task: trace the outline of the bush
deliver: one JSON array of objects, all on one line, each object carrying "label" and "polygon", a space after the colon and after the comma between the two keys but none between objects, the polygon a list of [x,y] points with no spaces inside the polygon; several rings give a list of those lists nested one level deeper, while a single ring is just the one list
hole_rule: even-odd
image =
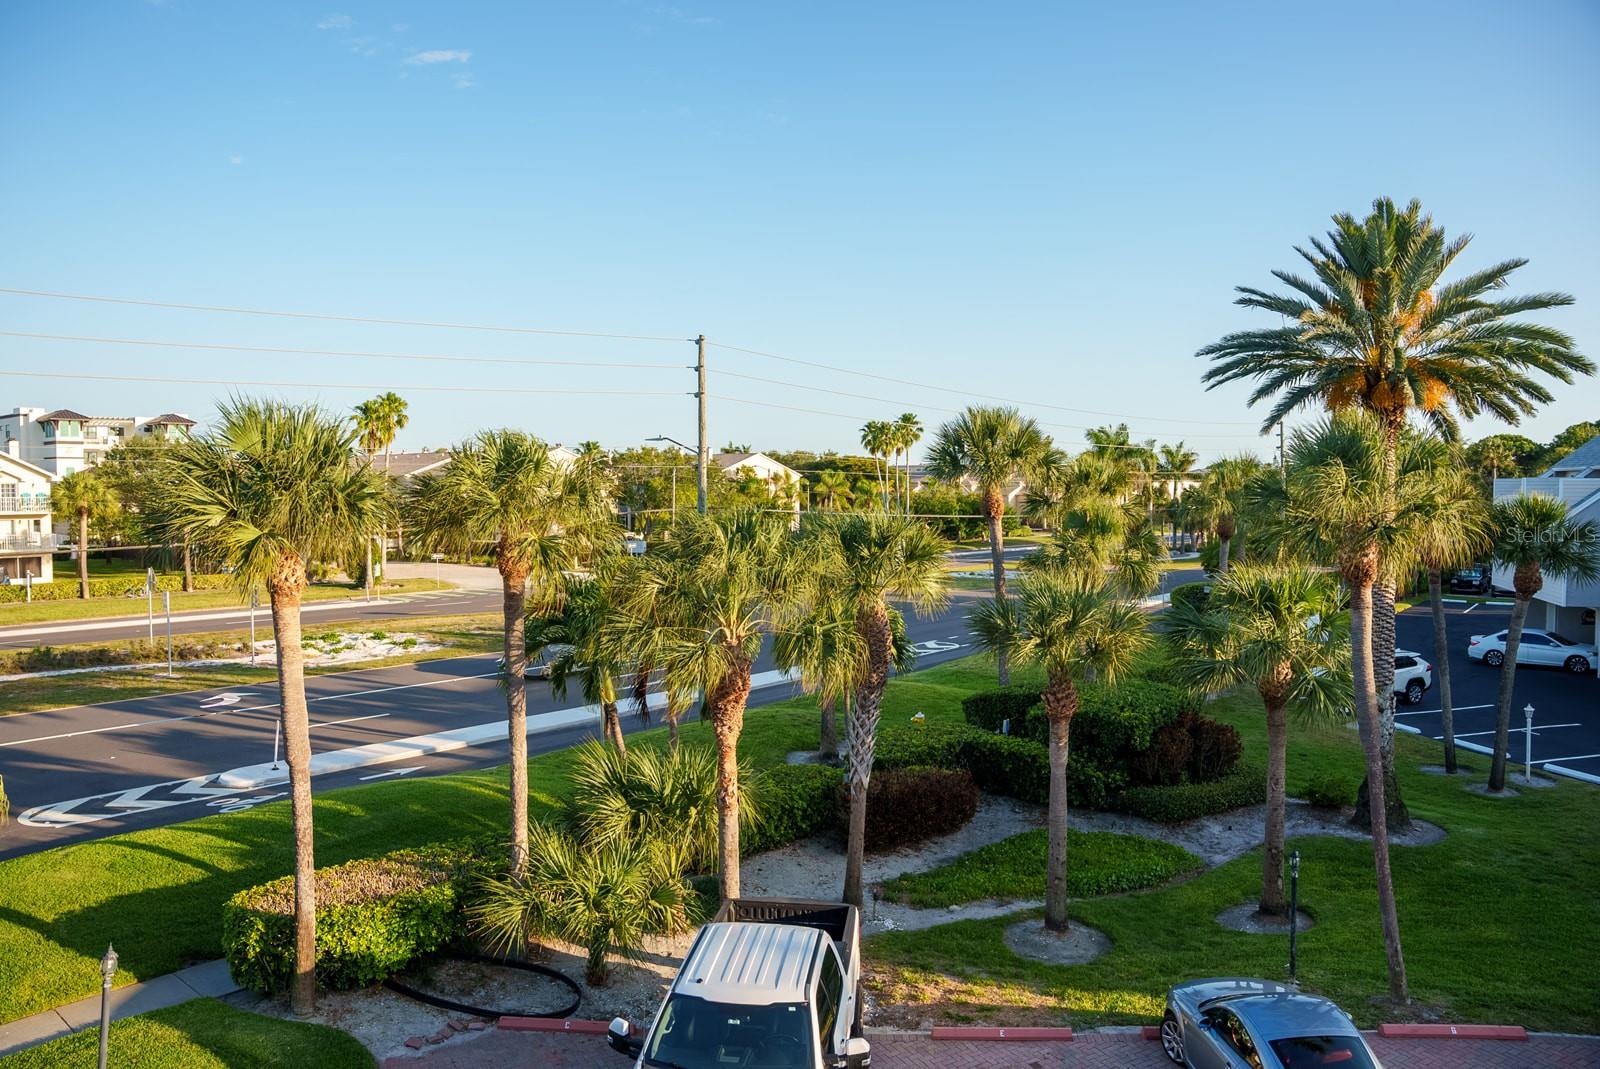
[{"label": "bush", "polygon": [[1243,747],[1238,731],[1230,725],[1196,715],[1189,715],[1184,722],[1194,742],[1188,770],[1191,782],[1202,783],[1220,779],[1232,773],[1238,766]]},{"label": "bush", "polygon": [[[144,586],[144,576],[130,573],[124,576],[90,579],[89,590],[91,598],[122,597],[138,592],[142,597]],[[37,601],[64,601],[77,599],[79,595],[79,583],[74,574],[71,578],[58,577],[47,583],[35,582],[32,586],[32,600]],[[229,588],[233,579],[231,575],[213,574],[196,574],[192,577],[194,590],[215,590]],[[0,603],[18,603],[27,600],[27,585],[13,581],[9,586],[0,586]],[[182,575],[163,575],[157,577],[156,591],[182,591]]]},{"label": "bush", "polygon": [[1204,611],[1209,597],[1209,584],[1201,582],[1185,584],[1175,587],[1170,594],[1170,600],[1173,605],[1188,604],[1197,610]]},{"label": "bush", "polygon": [[[467,889],[487,871],[476,844],[399,851],[379,858],[358,860],[316,871],[316,970],[320,986],[334,990],[364,987],[393,976],[418,957],[439,950],[464,932],[462,905]],[[289,988],[294,970],[293,877],[289,876],[239,892],[224,905],[222,943],[234,979],[244,986],[267,995]]]},{"label": "bush", "polygon": [[747,833],[741,834],[741,853],[746,856],[783,846],[834,826],[838,808],[838,797],[843,775],[840,769],[825,765],[781,765],[766,770],[754,783],[754,792],[760,807],[760,818]]},{"label": "bush", "polygon": [[1266,797],[1265,773],[1262,769],[1246,766],[1223,778],[1205,783],[1188,783],[1171,786],[1146,786],[1130,788],[1122,793],[1117,808],[1131,814],[1164,823],[1178,823],[1203,816],[1264,802]]},{"label": "bush", "polygon": [[1329,773],[1313,778],[1299,794],[1314,807],[1335,809],[1354,804],[1356,797],[1356,788],[1354,783],[1347,777],[1334,773]]},{"label": "bush", "polygon": [[[885,770],[872,776],[868,788],[864,848],[870,853],[918,842],[954,831],[968,823],[976,813],[979,797],[978,788],[970,772],[930,767]],[[841,832],[847,833],[849,814],[848,800],[842,786],[838,794],[838,819]]]},{"label": "bush", "polygon": [[1131,758],[1129,767],[1135,781],[1139,784],[1169,786],[1183,782],[1187,775],[1194,746],[1193,738],[1185,724],[1176,723],[1163,726],[1156,731],[1149,748],[1136,754]]},{"label": "bush", "polygon": [[994,690],[982,691],[968,695],[962,701],[962,710],[967,723],[990,732],[1000,732],[1006,719],[1011,721],[1011,734],[1022,734],[1029,711],[1041,700],[1041,691],[1037,688],[1010,686]]}]

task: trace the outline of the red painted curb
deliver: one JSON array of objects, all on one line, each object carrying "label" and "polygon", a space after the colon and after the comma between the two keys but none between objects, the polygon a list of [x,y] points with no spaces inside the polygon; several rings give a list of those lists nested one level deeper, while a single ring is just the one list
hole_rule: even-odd
[{"label": "red painted curb", "polygon": [[1160,1030],[1158,1026],[1147,1025],[1142,1027],[1142,1037],[1146,1040],[1158,1040],[1160,1037]]},{"label": "red painted curb", "polygon": [[1068,1027],[1015,1027],[1011,1028],[936,1026],[931,1031],[931,1040],[1001,1041],[1071,1041],[1072,1029]]},{"label": "red painted curb", "polygon": [[1528,1037],[1526,1030],[1520,1026],[1480,1025],[1466,1024],[1455,1025],[1447,1024],[1398,1024],[1386,1023],[1379,1026],[1378,1035],[1388,1038],[1461,1038],[1526,1041]]},{"label": "red painted curb", "polygon": [[562,1019],[514,1016],[503,1016],[498,1019],[498,1028],[515,1031],[552,1032],[567,1032],[585,1034],[605,1034],[609,1027],[609,1022],[567,1018]]}]

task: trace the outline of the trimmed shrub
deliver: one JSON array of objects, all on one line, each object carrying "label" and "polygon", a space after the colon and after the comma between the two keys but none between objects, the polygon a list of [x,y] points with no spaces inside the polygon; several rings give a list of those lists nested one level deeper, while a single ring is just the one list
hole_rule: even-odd
[{"label": "trimmed shrub", "polygon": [[1170,600],[1173,605],[1188,604],[1201,612],[1205,609],[1209,596],[1209,584],[1201,582],[1185,584],[1175,587],[1170,594]]},{"label": "trimmed shrub", "polygon": [[783,765],[767,769],[754,783],[754,793],[759,802],[760,818],[747,833],[741,833],[741,853],[745,856],[780,847],[834,826],[838,809],[838,799],[844,773],[838,768],[824,765]]},{"label": "trimmed shrub", "polygon": [[1184,721],[1194,743],[1188,769],[1190,781],[1197,783],[1210,782],[1227,776],[1237,768],[1243,749],[1242,741],[1237,730],[1230,725],[1196,715],[1190,715]]},{"label": "trimmed shrub", "polygon": [[[973,776],[965,770],[952,770],[933,767],[914,767],[902,769],[889,769],[874,774],[869,782],[864,845],[867,852],[876,852],[918,842],[957,830],[971,820],[977,809],[979,792]],[[845,789],[841,786],[838,793],[838,819],[841,832],[847,834],[849,810]]]},{"label": "trimmed shrub", "polygon": [[1354,804],[1356,799],[1356,785],[1348,778],[1335,772],[1314,777],[1298,794],[1314,807],[1335,809]]},{"label": "trimmed shrub", "polygon": [[1041,691],[1037,688],[1010,686],[971,694],[962,699],[962,710],[967,723],[990,732],[1000,732],[1006,719],[1011,721],[1010,734],[1023,734],[1029,711],[1041,700]]},{"label": "trimmed shrub", "polygon": [[1163,823],[1179,823],[1199,817],[1264,802],[1266,798],[1265,771],[1259,768],[1246,766],[1225,777],[1211,782],[1178,784],[1173,786],[1147,786],[1131,788],[1122,793],[1117,806],[1123,811]]},{"label": "trimmed shrub", "polygon": [[1187,727],[1179,722],[1162,726],[1154,734],[1150,747],[1132,756],[1129,767],[1135,781],[1140,784],[1170,786],[1183,782],[1188,770],[1194,747],[1193,739]]},{"label": "trimmed shrub", "polygon": [[[124,576],[90,579],[89,590],[91,598],[119,597],[138,593],[142,596],[145,577],[141,574],[129,574]],[[50,582],[35,582],[32,586],[32,600],[37,601],[63,601],[79,599],[79,584],[74,574],[70,579],[59,575]],[[214,590],[227,588],[233,580],[233,576],[220,574],[196,574],[192,577],[194,590]],[[24,602],[27,598],[26,585],[14,581],[10,586],[0,586],[0,603]],[[163,575],[157,577],[156,591],[182,591],[182,575]]]},{"label": "trimmed shrub", "polygon": [[[488,872],[476,845],[457,844],[396,852],[382,857],[358,860],[316,871],[316,970],[320,986],[334,990],[366,987],[392,976],[420,956],[440,949],[464,932],[463,897],[476,878]],[[289,876],[238,892],[223,907],[222,946],[234,978],[244,986],[267,995],[288,989],[294,969],[293,876]]]}]

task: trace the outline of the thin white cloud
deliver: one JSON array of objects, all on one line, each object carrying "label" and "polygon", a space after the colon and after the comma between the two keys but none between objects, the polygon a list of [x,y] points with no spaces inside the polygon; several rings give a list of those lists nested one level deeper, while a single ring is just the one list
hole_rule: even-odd
[{"label": "thin white cloud", "polygon": [[470,73],[456,73],[452,79],[455,88],[460,89],[468,89],[473,87],[477,84]]},{"label": "thin white cloud", "polygon": [[317,22],[316,27],[320,30],[330,30],[349,29],[353,23],[351,16],[344,14],[330,14]]},{"label": "thin white cloud", "polygon": [[720,20],[712,16],[693,15],[676,6],[665,5],[649,8],[650,13],[670,20],[691,25],[713,25],[718,24]]},{"label": "thin white cloud", "polygon": [[242,164],[243,160],[242,154],[235,152],[228,155],[228,162],[232,165],[237,166]]},{"label": "thin white cloud", "polygon": [[472,54],[470,50],[446,49],[424,51],[412,54],[406,58],[405,63],[412,65],[429,65],[450,62],[467,63],[470,59]]}]

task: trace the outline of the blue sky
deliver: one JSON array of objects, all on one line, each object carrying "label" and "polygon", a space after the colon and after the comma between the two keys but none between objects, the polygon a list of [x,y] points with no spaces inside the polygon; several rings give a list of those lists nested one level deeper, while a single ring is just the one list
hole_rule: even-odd
[{"label": "blue sky", "polygon": [[[1335,210],[1361,211],[1378,194],[1420,199],[1445,227],[1477,235],[1462,268],[1523,255],[1519,290],[1569,290],[1579,305],[1547,316],[1600,358],[1600,7],[1585,2],[1298,5],[820,3],[306,4],[122,0],[72,5],[16,0],[0,9],[0,286],[216,305],[692,337],[946,387],[1021,399],[1068,446],[1101,417],[1063,408],[1125,414],[1137,435],[1185,440],[1203,455],[1266,447],[1241,387],[1202,393],[1195,348],[1259,317],[1231,305],[1233,284],[1263,284]],[[655,434],[693,435],[691,345],[253,317],[0,295],[3,329],[38,333],[298,348],[652,364],[644,368],[564,368],[197,351],[0,337],[0,369],[178,377],[180,384],[0,378],[0,409],[28,403],[115,414],[212,413],[220,379],[394,386],[412,402],[402,446],[444,446],[485,425],[518,425],[553,440],[628,445]],[[712,348],[712,438],[770,448],[849,448],[862,418],[918,411],[931,429],[964,397]],[[1524,430],[1537,439],[1600,413],[1600,382],[1569,386]],[[369,390],[281,388],[272,392],[345,410]],[[840,391],[837,395],[730,377],[723,371]],[[405,389],[418,385],[478,387],[477,394]],[[645,393],[512,394],[547,388]],[[729,396],[833,414],[749,405]]]}]

